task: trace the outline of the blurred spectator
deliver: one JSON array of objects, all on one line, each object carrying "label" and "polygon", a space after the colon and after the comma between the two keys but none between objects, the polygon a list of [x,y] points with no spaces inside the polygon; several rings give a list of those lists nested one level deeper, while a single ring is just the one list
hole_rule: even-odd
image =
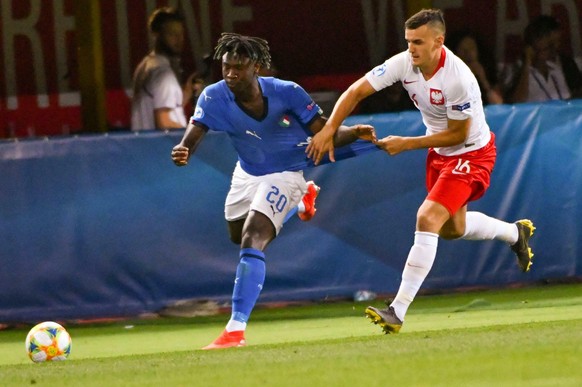
[{"label": "blurred spectator", "polygon": [[560,22],[555,18],[548,15],[542,15],[538,17],[539,23],[544,24],[546,28],[550,30],[551,46],[550,61],[554,62],[563,72],[566,82],[570,90],[572,98],[582,98],[582,72],[575,61],[572,56],[568,55],[562,51],[562,32]]},{"label": "blurred spectator", "polygon": [[555,55],[555,45],[552,35],[552,31],[543,18],[536,18],[528,24],[524,32],[524,48],[521,62],[516,64],[517,71],[510,69],[507,77],[506,100],[511,103],[526,102],[539,102],[551,100],[565,100],[571,98],[571,93],[566,81],[564,73],[561,67],[551,60]]},{"label": "blurred spectator", "polygon": [[494,104],[501,104],[503,101],[501,90],[497,82],[496,65],[493,58],[484,48],[477,36],[468,31],[463,31],[451,36],[448,40],[447,44],[455,54],[465,62],[471,70],[475,76],[481,90],[483,105]]},{"label": "blurred spectator", "polygon": [[185,83],[181,84],[180,80],[182,71],[180,62],[184,44],[184,18],[173,8],[165,7],[154,10],[149,19],[148,28],[153,38],[154,44],[153,50],[142,60],[135,70],[133,80],[133,93],[131,111],[131,130],[185,128],[187,123],[184,108],[196,94],[200,94],[204,85],[202,80],[194,73],[189,76]]}]

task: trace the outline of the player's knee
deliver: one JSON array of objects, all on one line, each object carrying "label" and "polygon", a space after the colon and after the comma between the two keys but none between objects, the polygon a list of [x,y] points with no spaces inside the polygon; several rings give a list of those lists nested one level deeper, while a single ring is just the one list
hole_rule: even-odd
[{"label": "player's knee", "polygon": [[439,231],[439,236],[447,240],[452,240],[457,239],[463,236],[464,233],[459,230],[455,229],[441,229],[440,233]]},{"label": "player's knee", "polygon": [[422,231],[429,231],[438,230],[439,228],[438,222],[436,218],[429,213],[420,211],[417,215],[417,230]]},{"label": "player's knee", "polygon": [[440,235],[441,229],[446,229],[450,219],[451,219],[449,212],[445,207],[435,202],[427,200],[420,207],[417,213],[417,221],[416,225],[418,231],[422,231],[436,233]]},{"label": "player's knee", "polygon": [[241,248],[255,248],[259,250],[264,250],[269,243],[274,239],[275,235],[270,229],[262,230],[264,229],[257,229],[250,227],[243,231],[241,241]]},{"label": "player's knee", "polygon": [[241,235],[234,235],[230,234],[229,237],[232,242],[237,245],[240,245],[242,241]]},{"label": "player's knee", "polygon": [[261,234],[257,232],[253,232],[253,230],[245,230],[241,238],[241,246],[244,247],[251,247],[258,248],[256,247],[265,245],[264,240],[264,238],[262,238]]}]

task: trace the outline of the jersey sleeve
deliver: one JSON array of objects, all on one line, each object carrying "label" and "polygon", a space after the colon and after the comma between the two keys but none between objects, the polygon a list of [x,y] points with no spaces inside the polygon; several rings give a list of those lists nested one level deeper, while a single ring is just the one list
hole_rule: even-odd
[{"label": "jersey sleeve", "polygon": [[289,82],[285,87],[287,96],[291,110],[298,118],[303,125],[307,125],[312,122],[315,117],[323,114],[322,110],[302,87],[293,82]]},{"label": "jersey sleeve", "polygon": [[469,118],[473,115],[473,106],[476,102],[475,98],[475,87],[479,88],[476,82],[471,82],[471,78],[459,74],[450,78],[448,86],[445,92],[447,113],[447,118],[455,120],[465,120]]},{"label": "jersey sleeve", "polygon": [[210,86],[205,88],[199,97],[193,114],[189,122],[193,124],[198,124],[207,130],[210,129],[217,131],[223,126],[221,121],[220,106],[222,103],[221,99],[217,97],[217,92],[214,87]]},{"label": "jersey sleeve", "polygon": [[388,59],[383,63],[370,70],[365,76],[368,81],[377,92],[403,79],[409,64],[408,61],[409,60],[406,52],[403,52]]}]

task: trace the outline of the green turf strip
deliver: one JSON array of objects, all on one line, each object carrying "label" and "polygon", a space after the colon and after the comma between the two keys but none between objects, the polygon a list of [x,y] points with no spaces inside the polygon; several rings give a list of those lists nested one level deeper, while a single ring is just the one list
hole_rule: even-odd
[{"label": "green turf strip", "polygon": [[214,351],[199,351],[200,347],[209,343],[221,332],[228,315],[206,318],[141,320],[89,326],[66,326],[73,338],[72,358],[62,363],[33,364],[24,354],[24,338],[28,329],[0,330],[0,385],[109,385],[292,386],[370,386],[391,385],[414,386],[578,386],[582,383],[582,285],[566,285],[419,297],[410,310],[400,334],[385,336],[362,316],[366,304],[347,302],[255,311],[247,333],[248,347]]}]

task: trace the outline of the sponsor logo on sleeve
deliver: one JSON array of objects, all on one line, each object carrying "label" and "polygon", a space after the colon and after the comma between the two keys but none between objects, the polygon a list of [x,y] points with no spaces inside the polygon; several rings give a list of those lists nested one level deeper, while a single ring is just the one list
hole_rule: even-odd
[{"label": "sponsor logo on sleeve", "polygon": [[193,119],[199,119],[203,118],[205,114],[203,109],[199,106],[198,107],[197,106],[193,115]]},{"label": "sponsor logo on sleeve", "polygon": [[383,75],[386,71],[386,65],[385,63],[375,67],[372,71],[372,74],[375,76],[379,77]]},{"label": "sponsor logo on sleeve", "polygon": [[467,102],[467,103],[460,105],[453,105],[452,108],[454,110],[460,111],[461,112],[471,107],[470,102]]}]

